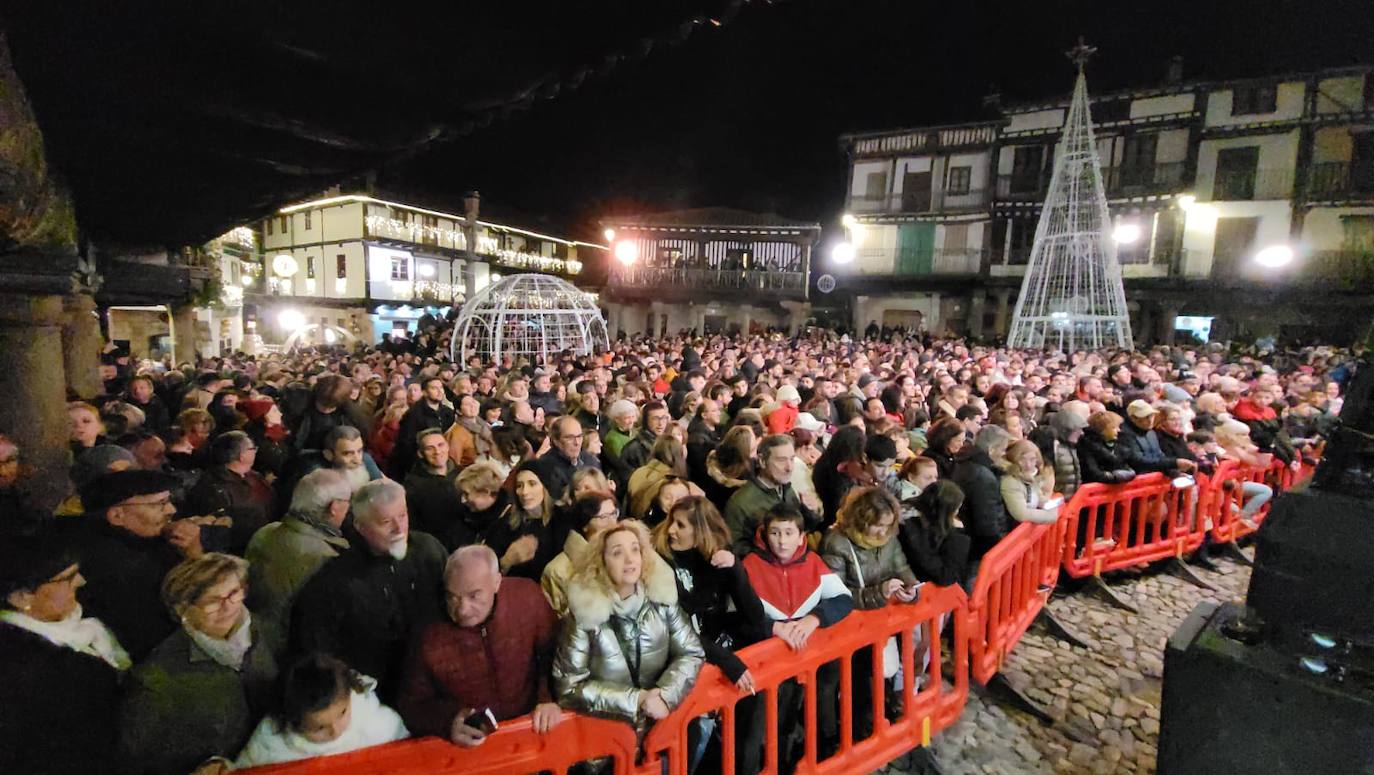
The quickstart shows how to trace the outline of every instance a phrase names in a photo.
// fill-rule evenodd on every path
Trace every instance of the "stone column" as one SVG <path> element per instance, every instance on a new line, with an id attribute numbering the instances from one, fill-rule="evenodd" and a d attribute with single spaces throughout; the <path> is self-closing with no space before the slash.
<path id="1" fill-rule="evenodd" d="M 61 335 L 61 348 L 64 365 L 67 389 L 83 398 L 93 398 L 101 394 L 104 388 L 99 376 L 100 357 L 103 343 L 99 328 L 99 322 L 95 316 L 96 306 L 92 297 L 85 294 L 71 294 L 62 298 L 64 313 Z"/>
<path id="2" fill-rule="evenodd" d="M 1005 337 L 1008 333 L 1008 321 L 1010 314 L 1010 309 L 1009 298 L 1011 293 L 1010 289 L 1000 289 L 995 292 L 996 304 L 997 304 L 995 312 L 994 334 L 998 336 Z"/>
<path id="3" fill-rule="evenodd" d="M 195 308 L 190 305 L 183 305 L 173 309 L 171 313 L 171 323 L 173 358 L 173 366 L 184 362 L 194 364 L 197 356 L 196 342 L 197 330 L 197 320 Z"/>
<path id="4" fill-rule="evenodd" d="M 67 320 L 62 296 L 0 293 L 0 392 L 5 398 L 0 404 L 0 429 L 11 436 L 21 449 L 25 460 L 38 473 L 28 483 L 35 495 L 44 505 L 53 506 L 68 493 L 69 486 L 66 472 L 68 467 L 66 397 L 62 333 Z"/>
<path id="5" fill-rule="evenodd" d="M 969 337 L 974 340 L 981 339 L 984 335 L 984 317 L 987 295 L 985 291 L 975 290 L 970 293 L 967 321 Z"/>

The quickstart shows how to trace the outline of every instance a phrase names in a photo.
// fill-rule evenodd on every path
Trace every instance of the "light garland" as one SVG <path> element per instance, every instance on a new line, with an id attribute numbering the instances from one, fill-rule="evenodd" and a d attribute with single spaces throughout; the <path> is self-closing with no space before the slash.
<path id="1" fill-rule="evenodd" d="M 233 284 L 225 284 L 221 286 L 220 298 L 221 304 L 225 307 L 238 307 L 243 304 L 244 290 L 241 286 Z"/>
<path id="2" fill-rule="evenodd" d="M 466 249 L 466 236 L 463 231 L 413 222 L 409 222 L 380 215 L 368 215 L 365 219 L 366 228 L 372 235 L 390 236 L 409 241 L 419 243 L 427 236 L 439 241 L 448 240 L 458 249 Z"/>
<path id="3" fill-rule="evenodd" d="M 507 249 L 495 249 L 489 255 L 495 258 L 499 264 L 515 268 L 528 269 L 534 269 L 546 272 L 577 274 L 581 272 L 582 266 L 580 261 L 563 259 Z"/>

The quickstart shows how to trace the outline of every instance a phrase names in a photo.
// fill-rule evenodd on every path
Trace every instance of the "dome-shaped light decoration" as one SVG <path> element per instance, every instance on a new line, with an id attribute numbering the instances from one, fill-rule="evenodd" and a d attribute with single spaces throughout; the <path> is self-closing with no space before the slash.
<path id="1" fill-rule="evenodd" d="M 506 357 L 539 365 L 550 363 L 566 350 L 581 357 L 609 347 L 608 328 L 593 297 L 560 278 L 541 274 L 520 274 L 502 278 L 479 291 L 461 308 L 451 345 L 451 357 L 462 364 L 475 354 L 487 362 L 497 362 Z"/>

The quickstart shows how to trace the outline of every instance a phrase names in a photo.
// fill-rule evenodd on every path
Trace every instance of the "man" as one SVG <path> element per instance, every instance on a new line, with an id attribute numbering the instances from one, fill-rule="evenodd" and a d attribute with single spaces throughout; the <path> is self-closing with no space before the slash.
<path id="1" fill-rule="evenodd" d="M 382 478 L 381 471 L 368 453 L 364 451 L 361 433 L 357 429 L 350 426 L 339 426 L 331 431 L 324 441 L 324 446 L 316 463 L 323 460 L 323 465 L 338 470 L 345 475 L 354 491 L 369 482 Z"/>
<path id="2" fill-rule="evenodd" d="M 755 474 L 729 498 L 723 516 L 731 533 L 732 547 L 738 557 L 745 557 L 751 552 L 755 541 L 755 534 L 765 515 L 777 505 L 782 504 L 801 513 L 805 519 L 808 531 L 820 524 L 820 502 L 814 498 L 808 503 L 803 503 L 791 484 L 792 472 L 796 452 L 792 437 L 784 435 L 773 435 L 764 438 L 757 448 L 758 463 Z"/>
<path id="3" fill-rule="evenodd" d="M 436 427 L 442 435 L 454 424 L 455 414 L 451 406 L 445 403 L 446 396 L 443 380 L 437 376 L 429 376 L 422 381 L 422 399 L 409 408 L 400 421 L 396 445 L 391 458 L 391 471 L 393 478 L 402 479 L 417 457 L 418 434 L 427 429 Z"/>
<path id="4" fill-rule="evenodd" d="M 542 407 L 548 417 L 562 412 L 562 405 L 552 390 L 550 375 L 542 369 L 538 369 L 535 373 L 528 400 L 532 407 Z"/>
<path id="5" fill-rule="evenodd" d="M 718 446 L 723 435 L 721 431 L 722 415 L 719 402 L 706 397 L 699 403 L 695 415 L 688 427 L 687 448 L 687 461 L 689 477 L 695 481 L 702 481 L 706 474 L 706 460 L 710 452 Z"/>
<path id="6" fill-rule="evenodd" d="M 670 421 L 670 415 L 666 406 L 660 401 L 650 401 L 644 406 L 640 428 L 634 439 L 625 445 L 620 456 L 623 466 L 629 471 L 634 471 L 648 462 L 652 448 L 659 435 L 665 431 Z"/>
<path id="7" fill-rule="evenodd" d="M 460 394 L 457 403 L 458 410 L 453 424 L 449 429 L 445 437 L 449 445 L 450 457 L 457 466 L 464 467 L 470 465 L 490 449 L 491 435 L 491 428 L 480 416 L 480 403 L 476 397 L 470 394 Z"/>
<path id="8" fill-rule="evenodd" d="M 19 447 L 8 437 L 0 434 L 0 544 L 22 536 L 31 538 L 49 525 L 51 513 L 43 509 L 34 498 L 26 481 L 27 477 L 21 468 Z"/>
<path id="9" fill-rule="evenodd" d="M 994 424 L 979 429 L 972 446 L 962 451 L 950 478 L 964 491 L 965 501 L 962 518 L 971 542 L 967 580 L 971 583 L 981 559 L 1011 528 L 1011 521 L 1001 495 L 1000 478 L 1003 472 L 999 466 L 1013 437 L 1004 429 Z"/>
<path id="10" fill-rule="evenodd" d="M 291 609 L 300 590 L 324 563 L 349 547 L 349 541 L 343 536 L 342 527 L 349 512 L 352 490 L 346 478 L 336 469 L 319 469 L 308 474 L 297 483 L 287 513 L 281 521 L 268 524 L 256 532 L 248 544 L 245 557 L 249 562 L 248 606 L 254 615 L 273 621 L 281 632 L 287 632 Z"/>
<path id="11" fill-rule="evenodd" d="M 166 405 L 154 392 L 154 383 L 150 377 L 140 375 L 133 378 L 129 381 L 126 391 L 125 401 L 141 410 L 144 414 L 143 428 L 157 432 L 165 430 L 170 424 L 170 415 Z"/>
<path id="12" fill-rule="evenodd" d="M 177 627 L 162 604 L 160 589 L 166 573 L 183 559 L 201 556 L 200 524 L 189 519 L 171 521 L 176 509 L 171 502 L 171 491 L 177 482 L 164 474 L 129 469 L 103 475 L 82 490 L 81 499 L 87 514 L 62 520 L 59 525 L 81 560 L 81 571 L 91 584 L 81 593 L 85 614 L 100 619 L 113 633 L 137 663 Z"/>
<path id="13" fill-rule="evenodd" d="M 560 500 L 566 491 L 576 470 L 584 468 L 601 469 L 600 463 L 595 456 L 583 450 L 584 432 L 581 423 L 575 418 L 566 415 L 557 418 L 550 431 L 550 447 L 536 462 L 536 471 L 550 497 L 556 501 Z"/>
<path id="14" fill-rule="evenodd" d="M 358 537 L 347 550 L 326 562 L 301 590 L 292 612 L 292 637 L 298 654 L 320 651 L 339 657 L 354 669 L 379 681 L 379 696 L 388 703 L 397 695 L 408 636 L 412 629 L 440 613 L 440 587 L 446 553 L 439 541 L 426 533 L 410 530 L 403 486 L 384 478 L 360 487 L 352 496 L 353 527 Z"/>
<path id="15" fill-rule="evenodd" d="M 551 695 L 550 669 L 558 633 L 558 621 L 538 585 L 529 579 L 501 577 L 496 553 L 482 544 L 460 547 L 448 560 L 443 574 L 447 618 L 435 621 L 422 629 L 408 659 L 397 706 L 413 736 L 436 735 L 464 747 L 476 746 L 485 739 L 482 732 L 463 723 L 476 709 L 490 709 L 499 723 L 531 713 L 535 732 L 545 733 L 559 722 L 561 714 Z"/>
<path id="16" fill-rule="evenodd" d="M 1127 420 L 1120 428 L 1116 445 L 1117 452 L 1136 473 L 1187 471 L 1194 471 L 1197 465 L 1189 459 L 1166 457 L 1159 444 L 1158 438 L 1153 428 L 1153 422 L 1157 411 L 1147 402 L 1137 398 L 1127 406 Z"/>
<path id="17" fill-rule="evenodd" d="M 418 434 L 419 456 L 404 479 L 407 507 L 412 520 L 419 530 L 437 536 L 445 531 L 449 522 L 455 519 L 461 504 L 454 484 L 459 468 L 451 461 L 448 443 L 443 433 L 437 428 L 428 428 Z"/>
<path id="18" fill-rule="evenodd" d="M 301 418 L 293 432 L 292 445 L 297 452 L 323 449 L 330 432 L 337 427 L 348 426 L 358 428 L 359 424 L 344 408 L 349 401 L 353 386 L 350 378 L 329 374 L 319 378 L 313 389 L 313 401 Z"/>
<path id="19" fill-rule="evenodd" d="M 229 551 L 240 555 L 254 533 L 268 523 L 274 515 L 274 492 L 261 474 L 253 470 L 258 445 L 243 431 L 230 431 L 214 439 L 209 447 L 212 467 L 205 471 L 187 495 L 186 506 L 190 513 L 228 516 L 232 521 L 229 531 Z"/>

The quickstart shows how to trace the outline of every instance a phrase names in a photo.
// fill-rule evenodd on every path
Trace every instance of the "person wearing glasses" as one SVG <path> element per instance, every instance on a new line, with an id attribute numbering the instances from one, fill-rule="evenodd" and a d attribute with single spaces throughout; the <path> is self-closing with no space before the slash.
<path id="1" fill-rule="evenodd" d="M 274 519 L 275 493 L 261 474 L 254 470 L 258 446 L 244 431 L 228 431 L 215 438 L 210 445 L 210 466 L 187 495 L 186 508 L 193 513 L 223 515 L 231 518 L 227 550 L 241 555 L 254 533 Z"/>
<path id="2" fill-rule="evenodd" d="M 165 610 L 180 626 L 131 671 L 119 710 L 119 757 L 122 771 L 144 775 L 184 774 L 216 760 L 234 756 L 244 747 L 259 719 L 271 708 L 278 671 L 279 638 L 268 623 L 255 620 L 244 603 L 248 576 L 248 562 L 231 554 L 210 553 L 180 563 L 167 574 L 160 591 Z"/>
<path id="3" fill-rule="evenodd" d="M 575 417 L 564 415 L 553 420 L 549 438 L 551 447 L 535 462 L 537 474 L 551 497 L 556 501 L 562 498 L 576 470 L 586 468 L 601 469 L 596 455 L 584 450 L 585 432 L 582 425 Z"/>
<path id="4" fill-rule="evenodd" d="M 173 519 L 176 512 L 170 493 L 178 484 L 174 478 L 163 473 L 130 469 L 105 474 L 89 483 L 80 493 L 86 514 L 59 521 L 58 528 L 83 562 L 83 575 L 91 582 L 83 601 L 86 612 L 105 623 L 137 663 L 174 630 L 174 622 L 165 616 L 159 604 L 160 586 L 167 572 L 182 560 L 202 555 L 201 530 L 204 519 Z"/>
<path id="5" fill-rule="evenodd" d="M 554 612 L 560 617 L 567 614 L 566 588 L 574 567 L 589 543 L 599 533 L 615 525 L 620 516 L 613 493 L 607 490 L 583 495 L 577 498 L 566 512 L 570 530 L 563 544 L 564 550 L 546 565 L 541 576 L 540 584 Z"/>
<path id="6" fill-rule="evenodd" d="M 76 595 L 86 582 L 72 550 L 47 532 L 0 541 L 0 655 L 0 684 L 6 688 L 0 707 L 0 772 L 98 773 L 108 770 L 114 747 L 120 680 L 130 665 L 129 657 L 112 633 L 99 620 L 86 615 Z"/>

